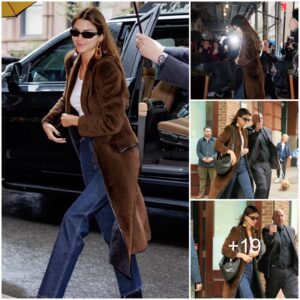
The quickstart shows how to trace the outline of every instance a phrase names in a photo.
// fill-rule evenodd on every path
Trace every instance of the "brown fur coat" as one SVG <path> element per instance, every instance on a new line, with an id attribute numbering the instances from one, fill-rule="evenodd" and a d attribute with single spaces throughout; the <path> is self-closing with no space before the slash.
<path id="1" fill-rule="evenodd" d="M 126 81 L 122 72 L 112 57 L 107 54 L 98 61 L 93 57 L 90 61 L 84 79 L 81 96 L 81 104 L 84 115 L 79 118 L 78 131 L 81 136 L 93 137 L 93 143 L 98 163 L 103 175 L 106 188 L 116 219 L 111 239 L 110 250 L 110 262 L 123 273 L 130 275 L 130 263 L 131 255 L 145 250 L 151 235 L 143 196 L 138 185 L 138 179 L 140 163 L 137 138 L 132 129 L 126 114 L 126 110 L 128 106 L 128 97 Z M 68 53 L 65 59 L 67 78 L 66 88 L 63 95 L 42 121 L 46 121 L 56 125 L 60 124 L 60 117 L 63 112 L 71 113 L 70 97 L 76 82 L 81 61 L 80 55 L 71 65 L 72 53 Z"/>

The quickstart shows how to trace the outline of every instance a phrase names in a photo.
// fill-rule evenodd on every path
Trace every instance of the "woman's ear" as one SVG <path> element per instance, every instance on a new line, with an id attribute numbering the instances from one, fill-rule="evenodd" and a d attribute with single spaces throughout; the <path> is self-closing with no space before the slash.
<path id="1" fill-rule="evenodd" d="M 103 42 L 104 36 L 102 33 L 98 38 L 98 40 L 101 44 Z"/>

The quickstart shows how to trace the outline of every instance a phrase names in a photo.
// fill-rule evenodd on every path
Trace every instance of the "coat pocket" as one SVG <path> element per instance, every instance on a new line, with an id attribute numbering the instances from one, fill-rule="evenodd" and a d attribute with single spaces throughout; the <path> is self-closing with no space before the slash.
<path id="1" fill-rule="evenodd" d="M 131 133 L 124 136 L 116 138 L 113 142 L 114 145 L 118 152 L 122 153 L 136 146 L 137 146 L 138 142 L 137 137 L 132 133 Z"/>

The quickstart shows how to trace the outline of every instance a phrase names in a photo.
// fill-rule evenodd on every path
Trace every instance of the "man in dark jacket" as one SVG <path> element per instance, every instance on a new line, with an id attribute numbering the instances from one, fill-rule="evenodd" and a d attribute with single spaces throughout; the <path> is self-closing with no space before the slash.
<path id="1" fill-rule="evenodd" d="M 274 68 L 274 64 L 277 60 L 277 58 L 271 54 L 271 51 L 269 42 L 266 38 L 263 42 L 263 51 L 261 55 L 260 60 L 262 64 L 265 75 L 265 91 L 266 95 L 270 95 L 271 99 L 276 99 L 278 98 L 276 94 L 275 87 L 272 76 L 272 68 Z"/>
<path id="2" fill-rule="evenodd" d="M 198 197 L 203 198 L 205 193 L 206 181 L 208 175 L 212 186 L 216 173 L 214 166 L 214 161 L 217 157 L 217 151 L 215 150 L 215 146 L 216 138 L 212 137 L 212 132 L 210 127 L 204 127 L 204 136 L 198 140 L 197 147 L 197 155 L 199 159 L 198 164 L 199 187 L 199 193 Z"/>
<path id="3" fill-rule="evenodd" d="M 286 298 L 298 298 L 298 252 L 296 246 L 295 230 L 291 227 L 284 225 L 284 220 L 285 216 L 283 210 L 279 209 L 273 212 L 273 218 L 274 224 L 264 227 L 262 231 L 264 242 L 266 246 L 266 252 L 262 257 L 258 264 L 259 271 L 263 272 L 266 280 L 266 298 L 275 298 L 281 288 Z"/>
<path id="4" fill-rule="evenodd" d="M 275 184 L 276 183 L 280 182 L 280 165 L 282 169 L 282 179 L 285 179 L 286 173 L 287 161 L 292 158 L 291 151 L 290 147 L 288 143 L 289 136 L 287 134 L 283 134 L 281 140 L 281 142 L 276 145 L 278 146 L 276 146 L 279 159 L 280 163 L 278 166 L 277 171 L 277 179 L 275 180 Z"/>
<path id="5" fill-rule="evenodd" d="M 268 199 L 269 195 L 272 173 L 272 169 L 277 169 L 278 165 L 278 159 L 276 146 L 273 144 L 272 139 L 271 130 L 263 126 L 263 118 L 261 113 L 255 112 L 252 117 L 253 125 L 247 128 L 248 130 L 249 159 L 249 163 L 254 181 L 256 186 L 255 195 L 255 199 Z"/>

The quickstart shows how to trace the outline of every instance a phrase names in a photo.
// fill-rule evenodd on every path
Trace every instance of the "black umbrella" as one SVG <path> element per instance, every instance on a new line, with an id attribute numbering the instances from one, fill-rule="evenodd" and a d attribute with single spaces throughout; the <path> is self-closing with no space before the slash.
<path id="1" fill-rule="evenodd" d="M 133 4 L 135 12 L 137 19 L 139 30 L 142 35 L 143 32 L 140 20 L 138 11 L 136 2 L 133 2 Z"/>

